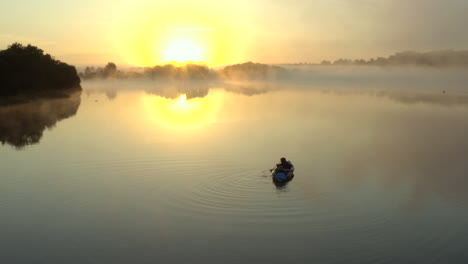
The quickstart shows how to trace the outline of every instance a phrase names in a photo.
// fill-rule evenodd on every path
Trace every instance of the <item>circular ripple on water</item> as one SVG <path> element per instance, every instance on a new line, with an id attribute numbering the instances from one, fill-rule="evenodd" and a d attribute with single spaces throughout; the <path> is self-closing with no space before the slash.
<path id="1" fill-rule="evenodd" d="M 278 189 L 272 184 L 269 173 L 254 167 L 250 168 L 229 162 L 195 161 L 181 163 L 175 159 L 109 160 L 72 166 L 76 176 L 90 177 L 86 182 L 99 181 L 106 183 L 111 191 L 118 194 L 124 189 L 136 193 L 144 189 L 156 193 L 163 191 L 164 195 L 156 196 L 162 200 L 153 199 L 155 208 L 163 208 L 169 219 L 174 216 L 183 217 L 185 223 L 195 222 L 197 227 L 210 231 L 213 225 L 230 225 L 240 231 L 270 232 L 285 225 L 293 225 L 287 233 L 308 236 L 319 234 L 323 236 L 340 238 L 348 242 L 335 242 L 342 253 L 340 259 L 334 259 L 336 263 L 354 262 L 359 259 L 361 262 L 386 263 L 393 257 L 389 252 L 389 248 L 403 249 L 394 246 L 401 243 L 401 239 L 392 239 L 389 234 L 405 229 L 404 223 L 394 218 L 391 213 L 373 212 L 361 206 L 348 211 L 352 204 L 338 204 L 338 199 L 332 193 L 311 195 L 308 190 L 300 188 L 301 179 L 299 174 L 285 189 Z M 411 241 L 416 241 L 412 247 L 422 251 L 431 251 L 448 244 L 448 239 L 439 232 L 431 233 L 417 232 L 411 235 Z M 135 203 L 153 201 L 147 198 L 153 194 L 144 192 L 132 197 Z M 72 188 L 65 181 L 60 188 Z M 322 253 L 332 256 L 335 252 Z M 259 229 L 260 225 L 269 228 Z M 357 247 L 365 250 L 356 251 Z M 440 252 L 442 258 L 446 253 Z M 309 193 L 302 195 L 301 191 Z"/>
<path id="2" fill-rule="evenodd" d="M 267 222 L 288 223 L 292 218 L 296 222 L 306 222 L 311 220 L 314 212 L 306 209 L 305 206 L 307 202 L 303 196 L 292 193 L 278 193 L 278 191 L 271 181 L 271 178 L 256 168 L 234 167 L 222 167 L 218 166 L 216 171 L 210 170 L 200 170 L 199 174 L 203 174 L 185 187 L 184 192 L 174 198 L 173 205 L 174 210 L 187 217 L 203 220 L 215 220 L 224 221 L 228 219 L 233 222 L 240 223 L 269 223 Z"/>

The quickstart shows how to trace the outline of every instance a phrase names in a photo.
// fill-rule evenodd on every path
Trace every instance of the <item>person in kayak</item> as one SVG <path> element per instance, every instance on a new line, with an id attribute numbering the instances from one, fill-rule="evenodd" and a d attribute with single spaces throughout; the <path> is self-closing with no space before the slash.
<path id="1" fill-rule="evenodd" d="M 277 164 L 277 166 L 275 172 L 275 173 L 282 172 L 286 173 L 290 171 L 293 166 L 291 162 L 286 160 L 287 159 L 283 157 L 280 159 L 281 163 Z"/>

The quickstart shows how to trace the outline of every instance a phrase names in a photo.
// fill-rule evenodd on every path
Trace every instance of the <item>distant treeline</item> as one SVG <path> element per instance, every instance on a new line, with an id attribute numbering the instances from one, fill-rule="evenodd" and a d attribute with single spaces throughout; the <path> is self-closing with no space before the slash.
<path id="1" fill-rule="evenodd" d="M 91 67 L 89 66 L 84 69 L 84 71 L 79 73 L 80 78 L 85 79 L 97 79 L 116 78 L 118 79 L 135 78 L 144 76 L 141 73 L 133 71 L 125 71 L 125 72 L 117 69 L 117 65 L 112 62 L 108 62 L 105 67 Z"/>
<path id="2" fill-rule="evenodd" d="M 146 77 L 155 80 L 205 80 L 236 79 L 262 80 L 277 79 L 287 76 L 287 70 L 281 67 L 264 64 L 249 62 L 227 66 L 221 69 L 209 69 L 206 65 L 196 64 L 188 64 L 181 66 L 176 66 L 172 64 L 158 65 L 151 67 L 142 68 L 140 72 L 132 71 L 125 72 L 117 69 L 116 63 L 110 62 L 104 68 L 98 67 L 87 67 L 80 73 L 80 77 L 84 79 L 97 79 L 116 78 L 118 79 Z"/>
<path id="3" fill-rule="evenodd" d="M 359 59 L 354 60 L 346 59 L 339 59 L 332 62 L 325 60 L 320 63 L 323 65 L 365 65 L 388 66 L 419 66 L 442 67 L 468 67 L 468 51 L 441 50 L 443 51 L 420 52 L 410 51 L 400 52 L 385 58 L 383 57 L 373 58 L 369 60 Z"/>
<path id="4" fill-rule="evenodd" d="M 156 65 L 158 66 L 144 68 L 144 75 L 149 77 L 152 79 L 159 79 L 182 80 L 212 80 L 218 77 L 216 71 L 209 69 L 206 65 L 192 64 L 188 64 L 178 67 L 171 64 L 164 65 Z"/>
<path id="5" fill-rule="evenodd" d="M 287 76 L 287 70 L 281 67 L 258 63 L 247 62 L 242 64 L 237 64 L 225 67 L 220 73 L 223 78 L 230 79 L 279 79 L 283 78 Z"/>
<path id="6" fill-rule="evenodd" d="M 31 45 L 24 46 L 19 43 L 14 43 L 5 50 L 0 50 L 0 96 L 12 96 L 24 93 L 30 94 L 36 94 L 47 93 L 47 91 L 58 90 L 81 89 L 80 84 L 80 79 L 74 66 L 69 65 L 60 61 L 56 60 L 49 54 L 44 54 L 43 50 Z"/>

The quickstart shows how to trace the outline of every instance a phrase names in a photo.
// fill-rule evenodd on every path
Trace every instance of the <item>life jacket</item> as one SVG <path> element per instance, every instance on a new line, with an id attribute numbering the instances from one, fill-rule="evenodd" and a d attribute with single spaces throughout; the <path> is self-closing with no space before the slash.
<path id="1" fill-rule="evenodd" d="M 286 161 L 288 162 L 281 163 L 281 166 L 284 168 L 282 169 L 286 169 L 290 170 L 293 166 L 291 162 L 290 161 Z"/>

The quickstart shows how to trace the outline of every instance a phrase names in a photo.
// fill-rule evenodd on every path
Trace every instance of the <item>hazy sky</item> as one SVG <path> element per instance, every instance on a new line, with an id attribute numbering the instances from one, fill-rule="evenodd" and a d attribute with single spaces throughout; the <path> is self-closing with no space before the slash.
<path id="1" fill-rule="evenodd" d="M 57 58 L 76 65 L 104 63 L 112 60 L 119 64 L 150 65 L 170 60 L 202 60 L 211 65 L 235 63 L 248 60 L 269 63 L 319 62 L 323 59 L 352 58 L 365 58 L 388 55 L 395 52 L 406 50 L 425 51 L 443 49 L 468 49 L 468 0 L 275 0 L 238 0 L 234 1 L 208 0 L 191 1 L 183 0 L 162 1 L 148 0 L 96 1 L 86 0 L 74 1 L 52 0 L 2 0 L 0 4 L 0 49 L 15 41 L 37 45 Z"/>

